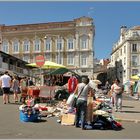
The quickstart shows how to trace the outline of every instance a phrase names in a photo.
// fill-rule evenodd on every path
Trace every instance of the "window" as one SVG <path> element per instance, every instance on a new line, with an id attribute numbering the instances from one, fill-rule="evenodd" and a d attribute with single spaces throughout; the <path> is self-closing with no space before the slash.
<path id="1" fill-rule="evenodd" d="M 124 53 L 126 53 L 126 46 L 124 46 Z"/>
<path id="2" fill-rule="evenodd" d="M 67 64 L 70 65 L 74 65 L 74 53 L 68 53 L 67 58 Z"/>
<path id="3" fill-rule="evenodd" d="M 10 52 L 9 51 L 9 44 L 7 40 L 4 40 L 2 44 L 2 51 L 6 53 Z"/>
<path id="4" fill-rule="evenodd" d="M 47 38 L 45 41 L 45 51 L 49 51 L 47 52 L 51 51 L 51 38 Z"/>
<path id="5" fill-rule="evenodd" d="M 124 57 L 124 65 L 126 65 L 126 57 Z"/>
<path id="6" fill-rule="evenodd" d="M 137 66 L 138 62 L 138 60 L 137 56 L 132 56 L 132 66 Z"/>
<path id="7" fill-rule="evenodd" d="M 137 52 L 137 44 L 132 44 L 132 52 Z"/>
<path id="8" fill-rule="evenodd" d="M 126 77 L 126 70 L 123 71 L 123 76 Z"/>
<path id="9" fill-rule="evenodd" d="M 34 44 L 34 50 L 35 52 L 39 52 L 40 50 L 40 40 L 39 39 L 35 39 Z"/>
<path id="10" fill-rule="evenodd" d="M 82 54 L 81 57 L 81 65 L 83 66 L 87 66 L 87 56 L 84 54 Z"/>
<path id="11" fill-rule="evenodd" d="M 45 60 L 50 61 L 51 61 L 51 54 L 50 53 L 46 53 L 45 56 Z"/>
<path id="12" fill-rule="evenodd" d="M 60 38 L 58 39 L 57 40 L 57 45 L 56 49 L 59 51 L 62 50 L 62 39 Z"/>
<path id="13" fill-rule="evenodd" d="M 88 37 L 84 35 L 84 36 L 81 37 L 81 49 L 87 49 L 88 47 Z"/>
<path id="14" fill-rule="evenodd" d="M 138 74 L 138 69 L 132 69 L 132 76 Z"/>
<path id="15" fill-rule="evenodd" d="M 122 56 L 122 49 L 120 49 L 120 56 Z"/>
<path id="16" fill-rule="evenodd" d="M 58 53 L 56 56 L 56 63 L 61 64 L 63 64 L 63 58 L 61 53 Z"/>
<path id="17" fill-rule="evenodd" d="M 74 48 L 73 38 L 69 38 L 68 40 L 67 47 L 68 50 L 73 50 Z"/>
<path id="18" fill-rule="evenodd" d="M 13 43 L 13 53 L 15 53 L 19 52 L 19 44 L 18 40 L 14 40 Z"/>
<path id="19" fill-rule="evenodd" d="M 24 57 L 23 55 L 23 60 L 29 63 L 30 63 L 30 57 L 26 55 Z"/>
<path id="20" fill-rule="evenodd" d="M 30 50 L 30 43 L 28 39 L 26 39 L 25 41 L 24 39 L 23 46 L 23 51 L 25 52 L 29 52 Z"/>

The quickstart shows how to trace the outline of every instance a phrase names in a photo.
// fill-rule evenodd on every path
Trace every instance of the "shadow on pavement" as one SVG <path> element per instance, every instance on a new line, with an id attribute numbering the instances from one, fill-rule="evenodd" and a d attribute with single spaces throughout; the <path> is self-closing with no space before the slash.
<path id="1" fill-rule="evenodd" d="M 120 111 L 123 113 L 140 113 L 140 111 Z"/>
<path id="2" fill-rule="evenodd" d="M 134 108 L 134 106 L 121 106 L 124 108 Z"/>
<path id="3" fill-rule="evenodd" d="M 31 123 L 39 123 L 48 122 L 46 121 L 48 120 L 40 119 L 34 122 Z"/>

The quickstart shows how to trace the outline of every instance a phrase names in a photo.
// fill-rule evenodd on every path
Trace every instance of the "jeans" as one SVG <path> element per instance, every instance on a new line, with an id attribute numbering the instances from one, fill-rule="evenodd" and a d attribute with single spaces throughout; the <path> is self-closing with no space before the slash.
<path id="1" fill-rule="evenodd" d="M 122 94 L 115 94 L 114 97 L 114 102 L 115 108 L 116 110 L 120 109 L 121 111 L 122 107 Z"/>
<path id="2" fill-rule="evenodd" d="M 84 129 L 85 128 L 86 116 L 87 105 L 87 101 L 82 100 L 78 99 L 76 105 L 76 113 L 75 122 L 75 126 L 78 127 L 79 126 L 79 122 L 81 119 L 81 128 Z"/>

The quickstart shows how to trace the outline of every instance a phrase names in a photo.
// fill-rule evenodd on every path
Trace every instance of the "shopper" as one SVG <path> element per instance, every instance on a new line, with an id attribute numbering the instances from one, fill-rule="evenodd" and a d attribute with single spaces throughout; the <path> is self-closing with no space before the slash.
<path id="1" fill-rule="evenodd" d="M 122 109 L 122 95 L 124 88 L 120 83 L 120 80 L 118 79 L 116 79 L 114 83 L 111 87 L 111 89 L 114 94 L 113 97 L 114 95 L 114 99 L 115 111 L 118 112 L 116 111 L 121 111 Z"/>
<path id="2" fill-rule="evenodd" d="M 27 89 L 28 91 L 27 82 L 27 78 L 26 77 L 22 77 L 20 81 L 20 85 L 21 95 L 20 102 L 25 102 L 25 100 L 27 96 Z"/>
<path id="3" fill-rule="evenodd" d="M 20 92 L 19 88 L 20 90 L 19 85 L 19 81 L 17 76 L 14 76 L 13 80 L 12 81 L 12 87 L 14 95 L 14 99 L 15 103 L 18 102 L 18 93 Z"/>
<path id="4" fill-rule="evenodd" d="M 82 79 L 82 83 L 80 83 L 78 84 L 74 93 L 77 94 L 78 92 L 78 98 L 76 104 L 76 112 L 75 123 L 75 127 L 79 127 L 80 125 L 79 126 L 79 121 L 81 121 L 81 127 L 84 131 L 85 127 L 86 120 L 87 102 L 88 94 L 91 89 L 92 88 L 88 85 L 89 81 L 89 78 L 83 77 Z"/>
<path id="5" fill-rule="evenodd" d="M 2 88 L 3 96 L 3 103 L 6 104 L 6 103 L 10 103 L 9 98 L 11 83 L 11 77 L 8 75 L 8 71 L 5 71 L 4 76 L 3 74 L 0 78 L 0 87 Z"/>

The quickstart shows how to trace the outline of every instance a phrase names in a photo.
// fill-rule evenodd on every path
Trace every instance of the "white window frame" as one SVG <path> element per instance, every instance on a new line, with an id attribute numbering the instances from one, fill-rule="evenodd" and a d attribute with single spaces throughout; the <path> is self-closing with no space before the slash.
<path id="1" fill-rule="evenodd" d="M 24 39 L 23 42 L 23 52 L 30 52 L 30 43 L 29 39 Z"/>
<path id="2" fill-rule="evenodd" d="M 53 60 L 51 58 L 51 54 L 49 53 L 45 53 L 45 60 L 49 61 Z"/>
<path id="3" fill-rule="evenodd" d="M 8 40 L 3 40 L 2 47 L 2 51 L 6 53 L 9 53 L 9 44 Z"/>
<path id="4" fill-rule="evenodd" d="M 138 69 L 132 69 L 132 76 L 138 74 L 139 70 L 138 72 Z"/>
<path id="5" fill-rule="evenodd" d="M 41 52 L 41 43 L 39 38 L 36 38 L 34 41 L 34 51 L 37 52 Z"/>
<path id="6" fill-rule="evenodd" d="M 63 66 L 63 60 L 62 53 L 57 53 L 56 56 L 56 63 L 58 64 L 62 64 Z"/>
<path id="7" fill-rule="evenodd" d="M 81 66 L 86 67 L 87 65 L 87 55 L 86 54 L 82 54 L 81 57 Z"/>
<path id="8" fill-rule="evenodd" d="M 19 53 L 19 42 L 16 38 L 14 41 L 13 39 L 12 46 L 13 53 Z"/>
<path id="9" fill-rule="evenodd" d="M 67 50 L 74 50 L 74 39 L 72 38 L 68 38 L 67 41 Z"/>
<path id="10" fill-rule="evenodd" d="M 23 58 L 23 60 L 29 63 L 30 63 L 30 59 L 29 55 L 24 55 Z"/>
<path id="11" fill-rule="evenodd" d="M 137 66 L 138 64 L 138 56 L 134 55 L 133 55 L 131 61 L 132 59 L 131 63 L 132 61 L 132 66 Z"/>
<path id="12" fill-rule="evenodd" d="M 67 65 L 74 65 L 74 53 L 68 53 L 67 56 Z"/>
<path id="13" fill-rule="evenodd" d="M 56 50 L 58 51 L 62 51 L 63 49 L 63 39 L 62 38 L 58 38 L 57 40 L 56 38 Z"/>
<path id="14" fill-rule="evenodd" d="M 82 35 L 84 36 L 81 36 L 80 41 L 80 45 L 81 47 L 79 48 L 83 49 L 81 50 L 88 49 L 89 43 L 89 39 L 87 35 Z"/>
<path id="15" fill-rule="evenodd" d="M 52 49 L 52 42 L 51 38 L 48 38 L 44 40 L 44 51 L 50 52 Z"/>
<path id="16" fill-rule="evenodd" d="M 137 48 L 138 50 L 137 46 L 137 45 L 138 44 L 134 43 L 132 45 L 132 52 L 137 52 Z"/>

